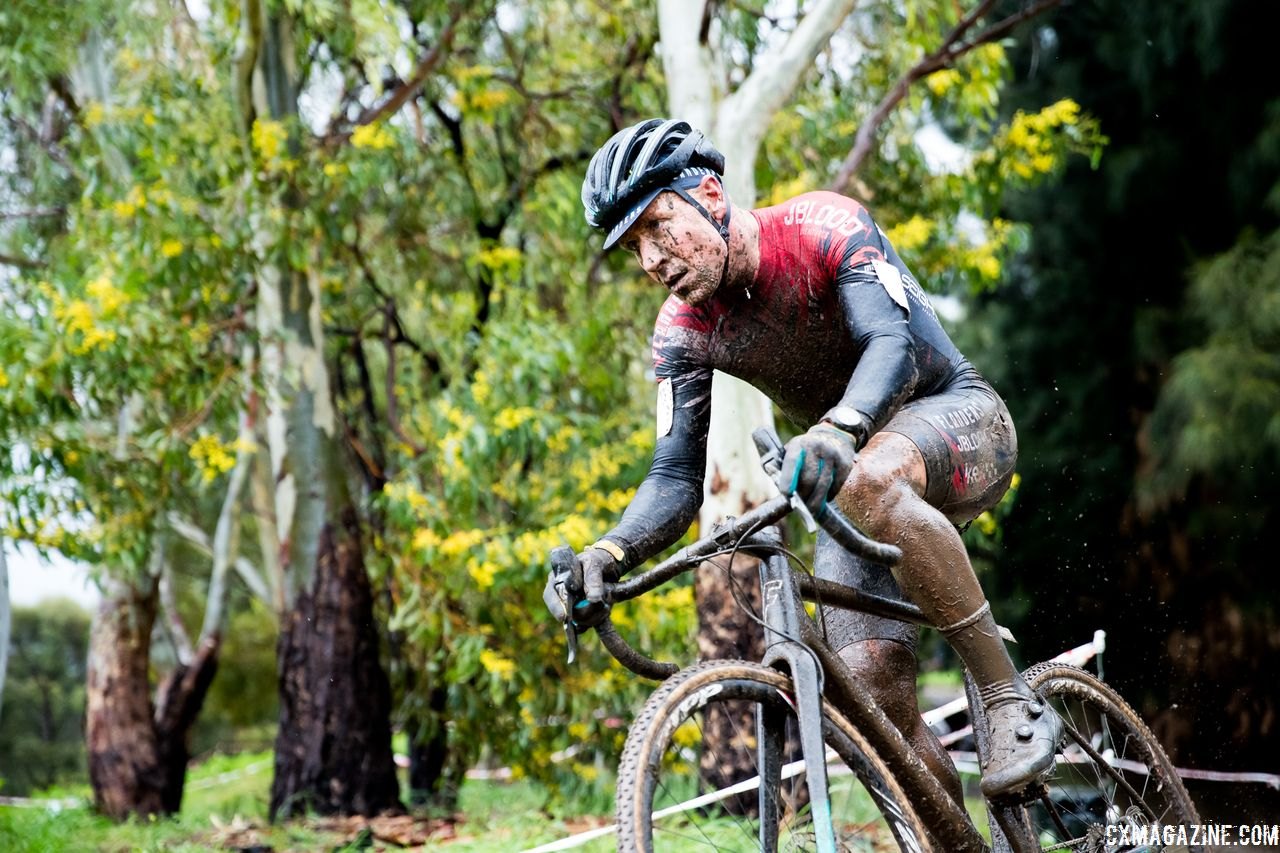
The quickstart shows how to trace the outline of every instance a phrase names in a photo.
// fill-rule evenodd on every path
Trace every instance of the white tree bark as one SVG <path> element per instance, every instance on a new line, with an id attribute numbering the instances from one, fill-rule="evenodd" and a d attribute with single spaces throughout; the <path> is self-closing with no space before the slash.
<path id="1" fill-rule="evenodd" d="M 758 60 L 753 71 L 735 92 L 727 92 L 727 71 L 710 31 L 705 44 L 700 39 L 707 0 L 658 0 L 661 54 L 667 81 L 670 113 L 705 131 L 726 157 L 725 185 L 736 215 L 744 215 L 755 203 L 754 166 L 759 147 L 774 115 L 791 99 L 817 55 L 856 6 L 856 0 L 817 0 L 781 46 Z M 775 489 L 760 467 L 750 434 L 755 428 L 773 425 L 772 405 L 763 394 L 741 381 L 719 373 L 715 374 L 706 479 L 700 521 L 704 529 L 726 515 L 736 515 L 768 498 Z"/>
<path id="2" fill-rule="evenodd" d="M 0 539 L 0 711 L 2 711 L 2 706 L 10 638 L 10 603 L 7 562 L 4 550 L 4 542 Z"/>
<path id="3" fill-rule="evenodd" d="M 227 490 L 215 529 L 212 546 L 213 563 L 203 623 L 200 635 L 201 643 L 221 633 L 228 590 L 227 581 L 228 570 L 237 559 L 239 544 L 241 496 L 253 461 L 253 422 L 247 409 L 240 411 L 236 463 L 230 474 Z"/>

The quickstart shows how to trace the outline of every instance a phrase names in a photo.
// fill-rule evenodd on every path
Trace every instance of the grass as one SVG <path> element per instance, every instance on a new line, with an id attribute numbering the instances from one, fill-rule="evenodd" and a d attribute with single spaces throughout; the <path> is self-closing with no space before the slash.
<path id="1" fill-rule="evenodd" d="M 92 851 L 110 853 L 190 853 L 263 845 L 279 853 L 324 851 L 397 850 L 402 847 L 360 834 L 358 825 L 317 819 L 292 821 L 272 826 L 265 820 L 271 779 L 271 751 L 214 757 L 190 768 L 182 813 L 173 818 L 115 824 L 90 810 L 88 786 L 45 791 L 41 796 L 52 801 L 77 798 L 78 804 L 59 809 L 0 807 L 0 851 L 7 853 L 50 853 Z M 412 849 L 443 849 L 451 853 L 506 853 L 523 850 L 612 823 L 612 802 L 600 797 L 578 800 L 570 812 L 555 807 L 546 789 L 526 780 L 513 782 L 467 781 L 460 793 L 460 820 L 420 822 L 414 826 L 426 844 Z M 607 835 L 578 849 L 591 853 L 614 850 L 614 835 Z M 979 827 L 985 826 L 980 799 L 968 803 Z"/>
<path id="2" fill-rule="evenodd" d="M 93 850 L 105 853 L 188 853 L 261 845 L 280 851 L 397 850 L 398 846 L 361 835 L 358 828 L 340 821 L 302 820 L 269 825 L 266 818 L 272 772 L 270 751 L 214 757 L 190 768 L 182 813 L 172 818 L 116 824 L 94 813 L 88 805 L 92 795 L 87 785 L 41 792 L 40 798 L 51 801 L 79 800 L 75 805 L 58 808 L 0 807 L 0 851 L 7 853 L 52 853 Z M 447 847 L 451 853 L 480 853 L 526 849 L 611 822 L 610 808 L 597 808 L 598 814 L 548 814 L 549 797 L 543 789 L 527 781 L 509 783 L 470 781 L 460 791 L 461 821 L 418 823 L 419 833 L 425 826 L 434 832 L 426 848 Z M 612 836 L 579 849 L 587 851 L 613 850 Z"/>

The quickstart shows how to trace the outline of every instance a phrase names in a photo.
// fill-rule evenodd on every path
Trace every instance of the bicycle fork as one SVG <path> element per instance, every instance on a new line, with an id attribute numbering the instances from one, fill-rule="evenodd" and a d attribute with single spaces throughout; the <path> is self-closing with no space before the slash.
<path id="1" fill-rule="evenodd" d="M 811 821 L 819 853 L 836 853 L 836 844 L 828 788 L 821 708 L 822 697 L 821 670 L 814 654 L 800 643 L 802 610 L 791 570 L 785 557 L 773 555 L 762 560 L 760 569 L 764 616 L 766 648 L 763 663 L 768 666 L 786 665 L 791 676 L 801 749 L 808 788 Z M 759 790 L 761 850 L 777 850 L 781 805 L 773 794 L 779 789 L 771 783 L 779 781 L 783 768 L 786 736 L 782 711 L 760 714 L 757 720 L 758 763 L 761 782 Z M 771 528 L 769 533 L 776 537 L 776 530 Z"/>

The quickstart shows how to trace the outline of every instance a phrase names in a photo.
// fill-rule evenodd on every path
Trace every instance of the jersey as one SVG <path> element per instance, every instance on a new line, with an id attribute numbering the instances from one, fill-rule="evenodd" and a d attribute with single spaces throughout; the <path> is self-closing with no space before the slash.
<path id="1" fill-rule="evenodd" d="M 701 505 L 713 372 L 717 369 L 746 381 L 765 393 L 799 427 L 809 427 L 836 404 L 851 406 L 870 418 L 873 432 L 883 426 L 904 402 L 939 392 L 972 369 L 941 326 L 926 295 L 863 205 L 830 192 L 813 192 L 773 207 L 752 211 L 760 230 L 760 264 L 749 287 L 726 292 L 722 288 L 700 306 L 687 305 L 672 294 L 659 311 L 653 338 L 653 362 L 658 385 L 657 445 L 650 470 L 618 526 L 606 536 L 624 549 L 628 569 L 682 536 Z"/>

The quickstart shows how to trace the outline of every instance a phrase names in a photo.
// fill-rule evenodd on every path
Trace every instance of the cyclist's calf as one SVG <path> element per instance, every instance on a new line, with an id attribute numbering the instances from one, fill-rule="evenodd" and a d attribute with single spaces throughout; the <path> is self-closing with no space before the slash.
<path id="1" fill-rule="evenodd" d="M 963 795 L 957 771 L 945 749 L 920 716 L 916 694 L 916 658 L 914 649 L 892 640 L 869 639 L 851 643 L 839 651 L 840 656 L 872 693 L 876 701 L 951 796 L 959 803 L 963 803 Z"/>

